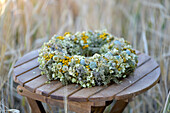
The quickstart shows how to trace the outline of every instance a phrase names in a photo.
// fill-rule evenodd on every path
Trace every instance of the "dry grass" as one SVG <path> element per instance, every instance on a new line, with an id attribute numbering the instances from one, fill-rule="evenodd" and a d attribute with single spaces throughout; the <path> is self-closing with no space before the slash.
<path id="1" fill-rule="evenodd" d="M 75 31 L 102 29 L 107 29 L 111 33 L 117 36 L 121 36 L 130 41 L 134 48 L 144 52 L 155 58 L 160 65 L 162 74 L 160 83 L 145 93 L 135 98 L 133 102 L 131 102 L 125 110 L 125 113 L 158 113 L 163 111 L 164 106 L 170 85 L 170 31 L 170 1 L 168 0 L 95 0 L 59 0 L 0 0 L 0 79 L 1 99 L 0 110 L 4 110 L 6 107 L 19 109 L 23 112 L 27 112 L 29 111 L 27 103 L 25 103 L 25 99 L 18 95 L 17 94 L 15 88 L 15 84 L 13 84 L 12 74 L 13 66 L 18 58 L 28 52 L 41 46 L 43 42 L 48 40 L 54 33 L 61 34 L 66 31 L 77 32 Z M 20 102 L 22 106 L 18 105 Z"/>

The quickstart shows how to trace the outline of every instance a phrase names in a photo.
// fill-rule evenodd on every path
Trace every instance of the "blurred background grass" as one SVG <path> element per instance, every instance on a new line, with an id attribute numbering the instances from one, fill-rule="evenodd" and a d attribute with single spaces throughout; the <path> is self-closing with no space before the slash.
<path id="1" fill-rule="evenodd" d="M 148 91 L 135 98 L 128 106 L 123 113 L 158 113 L 163 111 L 164 105 L 169 106 L 169 101 L 165 104 L 170 86 L 170 22 L 170 0 L 97 0 L 0 0 L 0 97 L 0 111 L 7 109 L 19 109 L 23 113 L 31 112 L 24 97 L 19 96 L 16 92 L 16 85 L 13 81 L 13 67 L 18 58 L 30 51 L 40 47 L 44 41 L 48 41 L 53 34 L 62 34 L 67 31 L 73 32 L 85 30 L 107 29 L 111 33 L 117 36 L 120 36 L 131 42 L 134 48 L 140 50 L 156 59 L 161 68 L 161 78 L 159 84 Z M 45 104 L 45 107 L 48 112 L 55 112 L 51 106 Z M 62 112 L 60 108 L 58 112 Z"/>

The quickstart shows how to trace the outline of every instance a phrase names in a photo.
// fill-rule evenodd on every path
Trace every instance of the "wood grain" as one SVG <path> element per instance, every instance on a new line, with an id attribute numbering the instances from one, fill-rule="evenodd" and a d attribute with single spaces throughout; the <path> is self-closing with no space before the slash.
<path id="1" fill-rule="evenodd" d="M 34 100 L 36 100 L 46 103 L 53 105 L 58 106 L 62 108 L 64 108 L 64 102 L 65 104 L 64 100 L 60 100 L 52 99 L 52 98 L 41 95 L 31 92 L 25 88 L 19 85 L 18 87 L 17 85 L 17 91 L 19 95 L 20 93 L 20 95 L 28 97 Z M 68 101 L 67 106 L 68 110 L 73 111 L 77 113 L 90 113 L 91 111 L 91 106 L 95 105 L 94 104 L 93 102 L 80 102 L 82 103 L 78 102 Z"/>
<path id="2" fill-rule="evenodd" d="M 18 83 L 22 86 L 27 82 L 28 82 L 40 76 L 41 76 L 41 69 L 40 71 L 39 67 L 37 67 L 33 69 L 25 73 L 24 73 L 21 75 L 17 77 L 16 78 Z"/>
<path id="3" fill-rule="evenodd" d="M 35 92 L 36 88 L 40 87 L 40 86 L 44 85 L 47 80 L 46 76 L 44 75 L 40 76 L 39 77 L 34 79 L 31 81 L 30 81 L 24 85 L 25 88 L 32 92 Z"/>
<path id="4" fill-rule="evenodd" d="M 15 68 L 14 69 L 14 73 L 16 77 L 20 75 L 33 69 L 39 66 L 38 59 L 37 57 L 36 59 L 34 59 L 17 67 Z"/>
<path id="5" fill-rule="evenodd" d="M 14 67 L 14 68 L 23 64 L 38 57 L 38 50 L 33 50 L 35 51 L 32 51 L 26 54 L 17 61 Z"/>
<path id="6" fill-rule="evenodd" d="M 50 96 L 48 95 L 50 94 L 56 90 L 62 87 L 62 83 L 58 81 L 53 81 L 50 83 L 44 84 L 44 85 L 36 89 L 36 93 L 39 94 L 46 96 Z"/>
<path id="7" fill-rule="evenodd" d="M 124 99 L 129 98 L 133 98 L 133 97 L 146 91 L 152 87 L 158 82 L 160 75 L 160 69 L 159 67 L 157 68 L 146 76 L 141 79 L 135 83 L 130 87 L 129 87 L 123 91 L 117 94 L 115 97 L 116 100 Z"/>
<path id="8" fill-rule="evenodd" d="M 64 100 L 60 100 L 52 99 L 51 97 L 47 97 L 36 93 L 31 92 L 25 88 L 19 85 L 17 87 L 17 93 L 23 96 L 29 97 L 35 100 L 42 101 L 40 102 L 48 103 L 52 105 L 58 105 L 62 107 L 64 107 Z M 80 106 L 82 107 L 82 105 L 95 106 L 105 106 L 105 101 L 97 102 L 82 102 L 68 101 L 68 106 L 69 104 L 73 105 L 81 107 Z"/>
<path id="9" fill-rule="evenodd" d="M 93 94 L 97 92 L 98 92 L 106 86 L 95 86 L 97 87 L 88 88 L 84 88 L 80 90 L 68 97 L 69 100 L 75 101 L 79 100 L 77 101 L 88 101 L 88 97 L 89 97 Z"/>
<path id="10" fill-rule="evenodd" d="M 140 54 L 138 57 L 138 61 L 137 66 L 139 66 L 143 64 L 149 60 L 150 59 L 152 58 L 150 57 L 145 54 Z"/>
<path id="11" fill-rule="evenodd" d="M 65 86 L 59 89 L 50 95 L 51 98 L 56 99 L 64 99 L 66 96 L 66 98 L 70 95 L 81 89 L 81 87 L 76 85 L 77 84 L 72 84 Z"/>

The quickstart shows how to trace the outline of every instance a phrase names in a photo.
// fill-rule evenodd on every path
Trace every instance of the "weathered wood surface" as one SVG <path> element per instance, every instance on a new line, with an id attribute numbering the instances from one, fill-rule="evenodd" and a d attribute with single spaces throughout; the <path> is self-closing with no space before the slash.
<path id="1" fill-rule="evenodd" d="M 41 73 L 41 69 L 40 71 L 39 67 L 35 67 L 37 68 L 32 69 L 32 71 L 29 71 L 24 73 L 20 76 L 17 77 L 17 82 L 21 85 L 23 86 L 24 84 L 42 75 L 39 73 Z"/>
<path id="2" fill-rule="evenodd" d="M 32 113 L 46 113 L 43 106 L 41 102 L 28 97 L 27 96 L 27 100 L 32 110 Z"/>
<path id="3" fill-rule="evenodd" d="M 49 97 L 44 96 L 39 94 L 34 93 L 19 85 L 18 84 L 17 90 L 18 94 L 23 95 L 21 96 L 30 97 L 32 99 L 31 101 L 33 101 L 33 103 L 34 105 L 35 103 L 35 101 L 34 101 L 32 100 L 38 100 L 39 101 L 53 105 L 58 106 L 62 108 L 64 108 L 64 104 L 65 104 L 64 100 L 59 100 L 53 99 Z M 91 106 L 105 106 L 105 102 L 95 102 L 97 103 L 91 102 L 81 102 L 67 101 L 67 106 L 68 110 L 73 111 L 77 113 L 91 113 Z M 34 106 L 31 108 L 36 107 L 36 105 Z M 31 103 L 29 104 L 32 105 Z M 39 108 L 38 109 L 39 111 Z"/>
<path id="4" fill-rule="evenodd" d="M 123 101 L 121 100 L 117 100 L 115 104 L 112 108 L 110 112 L 111 113 L 122 113 L 126 106 L 127 106 L 128 102 Z"/>
<path id="5" fill-rule="evenodd" d="M 81 89 L 81 87 L 80 86 L 76 86 L 76 84 L 70 84 L 66 86 L 64 86 L 51 94 L 50 97 L 56 99 L 61 99 L 61 100 L 65 98 L 69 98 L 67 97 L 72 94 Z"/>
<path id="6" fill-rule="evenodd" d="M 31 52 L 26 54 L 17 61 L 14 67 L 20 66 L 20 65 L 25 63 L 31 60 L 36 58 L 37 56 L 38 58 L 38 50 L 33 50 L 35 51 L 31 51 Z"/>
<path id="7" fill-rule="evenodd" d="M 26 89 L 34 93 L 41 95 L 45 97 L 49 97 L 53 99 L 58 99 L 62 100 L 66 97 L 71 101 L 79 101 L 83 102 L 92 101 L 94 102 L 101 101 L 101 102 L 108 101 L 115 99 L 127 99 L 146 91 L 147 90 L 156 84 L 159 78 L 160 74 L 160 68 L 156 61 L 150 57 L 138 51 L 136 51 L 139 57 L 139 63 L 138 61 L 137 67 L 133 74 L 124 79 L 123 79 L 121 84 L 113 84 L 106 86 L 100 86 L 89 88 L 82 88 L 79 86 L 74 85 L 76 84 L 72 84 L 65 86 L 64 86 L 58 81 L 54 81 L 49 84 L 44 83 L 48 80 L 47 79 L 46 76 L 43 76 L 39 73 L 42 71 L 38 68 L 39 64 L 37 61 L 38 59 L 38 54 L 37 50 L 34 51 L 29 53 L 25 55 L 17 61 L 17 62 L 14 69 L 14 80 Z"/>
<path id="8" fill-rule="evenodd" d="M 156 73 L 160 73 L 160 68 L 156 68 L 156 69 L 152 71 L 152 72 L 147 75 L 149 76 L 145 76 L 141 79 L 135 83 L 130 87 L 129 87 L 123 91 L 116 95 L 115 99 L 120 100 L 128 98 L 131 98 L 141 93 L 146 90 L 150 89 L 152 87 L 158 82 L 159 78 L 160 77 L 156 77 L 154 76 L 158 74 Z"/>
<path id="9" fill-rule="evenodd" d="M 52 81 L 51 83 L 47 83 L 47 84 L 40 87 L 36 89 L 36 93 L 41 95 L 48 96 L 50 96 L 48 95 L 52 93 L 56 90 L 57 90 L 62 87 L 62 83 L 58 81 Z"/>

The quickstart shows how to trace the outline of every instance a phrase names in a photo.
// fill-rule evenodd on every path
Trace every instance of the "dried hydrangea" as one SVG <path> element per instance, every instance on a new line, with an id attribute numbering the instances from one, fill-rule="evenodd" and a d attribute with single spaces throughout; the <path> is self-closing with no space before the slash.
<path id="1" fill-rule="evenodd" d="M 79 84 L 83 87 L 90 87 L 95 86 L 106 85 L 112 82 L 119 83 L 121 79 L 126 77 L 133 72 L 137 65 L 138 59 L 137 61 L 137 56 L 135 52 L 129 42 L 128 42 L 122 38 L 118 38 L 108 33 L 108 32 L 104 30 L 102 31 L 88 31 L 78 32 L 74 34 L 67 32 L 62 36 L 54 35 L 48 42 L 44 43 L 42 47 L 39 51 L 39 55 L 38 62 L 40 63 L 39 67 L 41 70 L 41 74 L 47 76 L 48 80 L 54 80 L 58 79 L 64 84 L 74 83 Z"/>

